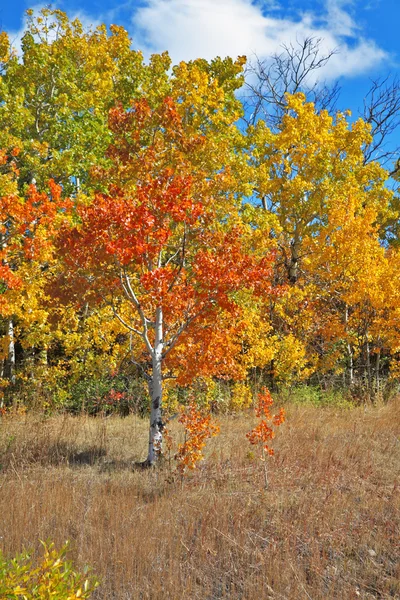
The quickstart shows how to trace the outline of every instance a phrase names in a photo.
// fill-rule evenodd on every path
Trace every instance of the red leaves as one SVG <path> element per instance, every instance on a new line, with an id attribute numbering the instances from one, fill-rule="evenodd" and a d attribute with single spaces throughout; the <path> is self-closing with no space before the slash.
<path id="1" fill-rule="evenodd" d="M 191 197 L 191 177 L 173 177 L 169 170 L 153 181 L 137 187 L 136 191 L 129 196 L 123 196 L 119 189 L 113 196 L 97 195 L 93 205 L 80 207 L 77 212 L 82 221 L 82 227 L 76 229 L 83 256 L 86 248 L 91 249 L 86 257 L 89 262 L 91 256 L 95 261 L 106 260 L 106 254 L 115 257 L 123 266 L 133 262 L 138 264 L 149 263 L 157 264 L 156 260 L 159 253 L 174 233 L 179 224 L 192 225 L 197 221 L 203 212 L 203 207 Z"/>
<path id="2" fill-rule="evenodd" d="M 179 419 L 179 423 L 183 424 L 185 429 L 185 440 L 183 444 L 179 444 L 175 459 L 177 463 L 177 470 L 183 475 L 187 469 L 192 470 L 195 468 L 198 461 L 203 459 L 203 450 L 206 444 L 206 440 L 218 434 L 220 429 L 219 426 L 211 422 L 211 414 L 198 408 L 193 400 L 188 407 L 182 411 Z"/>
<path id="3" fill-rule="evenodd" d="M 163 346 L 168 367 L 185 373 L 187 381 L 200 371 L 219 368 L 225 376 L 234 370 L 237 334 L 236 322 L 241 313 L 238 299 L 243 292 L 264 295 L 270 292 L 272 254 L 261 258 L 257 243 L 252 244 L 252 231 L 241 218 L 228 169 L 224 169 L 214 156 L 215 148 L 202 130 L 181 117 L 182 106 L 167 97 L 155 107 L 143 99 L 134 102 L 128 111 L 118 104 L 110 113 L 109 125 L 115 139 L 108 153 L 114 164 L 103 179 L 108 194 L 98 194 L 90 206 L 79 206 L 76 210 L 81 223 L 71 231 L 65 231 L 59 245 L 79 287 L 84 286 L 83 301 L 98 299 L 111 305 L 126 326 L 140 335 L 148 351 L 155 338 L 154 328 L 156 309 L 161 308 L 163 315 Z M 209 145 L 207 154 L 198 151 L 205 139 Z M 187 357 L 193 358 L 192 364 L 186 369 Z"/>
<path id="4" fill-rule="evenodd" d="M 222 306 L 228 309 L 232 307 L 232 294 L 243 289 L 248 289 L 264 294 L 271 292 L 271 278 L 273 257 L 270 255 L 260 258 L 251 253 L 244 243 L 242 230 L 238 227 L 234 227 L 227 232 L 212 232 L 203 236 L 207 247 L 199 251 L 194 262 L 194 268 L 196 272 L 196 277 L 202 284 L 205 290 Z"/>
<path id="5" fill-rule="evenodd" d="M 173 269 L 169 266 L 158 268 L 145 273 L 140 276 L 140 282 L 142 285 L 145 292 L 150 293 L 157 304 L 163 303 L 168 294 L 168 291 L 173 282 L 175 275 Z"/>
<path id="6" fill-rule="evenodd" d="M 231 227 L 228 218 L 223 226 L 216 220 L 213 206 L 208 197 L 194 195 L 192 188 L 192 176 L 174 175 L 171 169 L 165 169 L 162 175 L 140 185 L 130 195 L 115 187 L 112 195 L 98 194 L 92 205 L 77 207 L 81 225 L 63 236 L 59 247 L 75 274 L 76 287 L 86 286 L 84 298 L 98 299 L 102 302 L 106 299 L 114 304 L 124 298 L 131 304 L 132 318 L 137 318 L 137 301 L 150 322 L 154 322 L 154 312 L 157 306 L 162 306 L 167 333 L 165 339 L 166 349 L 170 340 L 176 345 L 175 335 L 185 347 L 185 357 L 173 350 L 168 355 L 168 364 L 174 367 L 179 356 L 179 366 L 186 365 L 186 357 L 193 358 L 193 364 L 184 370 L 187 381 L 201 370 L 206 372 L 218 370 L 225 375 L 234 371 L 235 365 L 233 355 L 237 352 L 235 322 L 242 312 L 235 296 L 245 289 L 261 294 L 270 293 L 272 255 L 260 257 L 253 253 L 248 240 L 249 234 L 237 218 Z M 124 283 L 124 277 L 128 277 L 134 289 L 135 301 Z M 226 319 L 220 319 L 221 313 L 226 313 Z"/>
<path id="7" fill-rule="evenodd" d="M 188 175 L 184 177 L 179 175 L 174 175 L 173 169 L 166 169 L 157 178 L 144 185 L 138 186 L 136 192 L 137 202 L 140 206 L 145 207 L 156 217 L 155 221 L 155 225 L 171 229 L 171 220 L 174 225 L 177 223 L 185 223 L 192 226 L 204 212 L 204 208 L 201 202 L 194 199 L 191 192 L 192 182 L 192 177 Z"/>
<path id="8" fill-rule="evenodd" d="M 70 201 L 61 199 L 61 188 L 53 181 L 49 182 L 50 195 L 39 193 L 34 185 L 29 186 L 27 197 L 23 199 L 13 195 L 0 197 L 1 232 L 3 240 L 0 256 L 2 263 L 0 276 L 9 288 L 20 286 L 21 282 L 15 272 L 18 268 L 20 261 L 26 259 L 30 260 L 39 258 L 50 247 L 56 228 L 56 217 L 69 209 Z"/>
<path id="9" fill-rule="evenodd" d="M 275 415 L 271 415 L 270 408 L 273 404 L 273 400 L 268 390 L 265 387 L 258 395 L 258 400 L 255 409 L 256 416 L 261 420 L 247 435 L 249 442 L 253 445 L 261 445 L 264 450 L 268 452 L 268 454 L 273 455 L 275 451 L 269 446 L 269 442 L 275 437 L 275 433 L 271 426 L 267 423 L 271 422 L 276 427 L 282 424 L 285 419 L 285 412 L 283 408 L 280 409 L 279 413 Z"/>

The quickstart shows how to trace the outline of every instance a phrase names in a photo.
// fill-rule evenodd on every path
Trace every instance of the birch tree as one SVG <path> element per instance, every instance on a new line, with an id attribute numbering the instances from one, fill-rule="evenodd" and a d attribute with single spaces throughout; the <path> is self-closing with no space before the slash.
<path id="1" fill-rule="evenodd" d="M 210 63 L 202 60 L 181 64 L 174 68 L 167 93 L 162 99 L 149 95 L 133 101 L 128 111 L 120 104 L 110 111 L 109 120 L 112 142 L 107 152 L 112 164 L 111 169 L 94 168 L 101 193 L 77 206 L 78 226 L 64 231 L 59 246 L 70 274 L 65 283 L 78 302 L 107 304 L 132 337 L 132 359 L 141 369 L 148 382 L 151 407 L 149 446 L 146 464 L 153 465 L 161 448 L 163 378 L 169 375 L 188 381 L 203 369 L 202 359 L 217 335 L 220 347 L 206 373 L 232 374 L 229 336 L 241 310 L 238 295 L 246 290 L 250 293 L 268 290 L 271 256 L 252 242 L 256 231 L 242 216 L 241 190 L 246 185 L 235 176 L 246 168 L 245 158 L 235 153 L 235 143 L 240 136 L 235 126 L 242 107 L 233 94 L 239 85 L 243 59 L 237 61 L 217 59 Z M 188 369 L 178 357 L 182 349 L 192 362 Z"/>
<path id="2" fill-rule="evenodd" d="M 234 321 L 241 312 L 236 294 L 245 290 L 259 293 L 267 291 L 272 258 L 252 251 L 253 229 L 242 221 L 240 214 L 240 203 L 230 191 L 231 177 L 226 169 L 199 173 L 191 163 L 193 148 L 200 147 L 207 155 L 207 143 L 214 144 L 213 139 L 186 128 L 180 106 L 168 96 L 157 109 L 152 110 L 144 99 L 133 104 L 129 112 L 117 108 L 110 116 L 112 129 L 129 142 L 129 148 L 120 140 L 110 151 L 123 173 L 137 163 L 135 186 L 110 186 L 108 194 L 98 194 L 91 205 L 78 207 L 79 226 L 64 231 L 60 241 L 60 249 L 64 248 L 66 265 L 71 273 L 71 286 L 83 300 L 110 304 L 118 321 L 137 339 L 132 351 L 132 358 L 142 370 L 148 382 L 151 407 L 148 454 L 145 465 L 154 465 L 161 450 L 163 425 L 162 412 L 163 378 L 178 370 L 173 355 L 179 346 L 188 348 L 200 339 L 206 348 L 217 331 L 221 349 L 214 361 L 214 371 L 226 375 L 229 362 L 227 333 L 223 326 L 226 320 Z M 171 150 L 171 144 L 175 146 L 173 169 L 156 158 Z M 202 357 L 192 353 L 193 373 L 201 371 Z M 147 147 L 140 143 L 140 137 L 148 135 L 150 129 L 155 133 Z M 185 380 L 190 381 L 190 371 Z"/>

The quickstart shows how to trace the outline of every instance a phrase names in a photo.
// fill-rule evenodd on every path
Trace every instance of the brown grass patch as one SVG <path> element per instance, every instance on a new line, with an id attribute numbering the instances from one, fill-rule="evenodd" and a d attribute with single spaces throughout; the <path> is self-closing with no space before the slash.
<path id="1" fill-rule="evenodd" d="M 277 456 L 268 462 L 270 488 L 264 491 L 262 466 L 244 436 L 253 424 L 248 416 L 220 418 L 221 434 L 209 443 L 207 460 L 184 482 L 167 483 L 168 467 L 148 472 L 132 471 L 130 464 L 146 454 L 147 423 L 138 419 L 63 417 L 44 419 L 39 416 L 4 420 L 0 425 L 0 543 L 6 555 L 13 555 L 24 547 L 38 548 L 38 540 L 50 538 L 60 545 L 68 538 L 72 546 L 71 557 L 79 568 L 89 563 L 102 582 L 94 599 L 189 599 L 285 599 L 292 600 L 400 598 L 400 508 L 398 480 L 400 461 L 400 401 L 384 407 L 343 411 L 306 407 L 289 407 L 287 422 L 278 431 L 275 446 Z"/>

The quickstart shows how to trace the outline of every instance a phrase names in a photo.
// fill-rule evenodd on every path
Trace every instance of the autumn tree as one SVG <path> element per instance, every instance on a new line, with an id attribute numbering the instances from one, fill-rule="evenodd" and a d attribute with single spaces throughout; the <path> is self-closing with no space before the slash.
<path id="1" fill-rule="evenodd" d="M 321 333 L 316 330 L 316 324 L 325 316 L 336 344 L 340 338 L 335 337 L 331 311 L 319 304 L 322 315 L 314 313 L 326 287 L 331 302 L 338 300 L 339 288 L 335 289 L 335 277 L 324 285 L 321 268 L 335 270 L 342 265 L 341 275 L 337 279 L 338 283 L 347 271 L 346 265 L 355 260 L 355 248 L 360 248 L 354 268 L 356 272 L 379 271 L 378 263 L 367 267 L 369 254 L 360 245 L 372 238 L 376 249 L 380 248 L 380 226 L 391 214 L 391 194 L 386 187 L 387 173 L 378 163 L 366 162 L 364 150 L 371 140 L 370 126 L 360 119 L 351 125 L 343 112 L 332 116 L 326 111 L 317 112 L 313 104 L 305 101 L 304 94 L 286 97 L 287 107 L 278 131 L 273 133 L 262 120 L 248 130 L 249 159 L 254 171 L 254 194 L 262 209 L 276 218 L 273 234 L 277 248 L 276 281 L 287 281 L 290 287 L 284 298 L 273 306 L 273 332 L 283 341 L 291 339 L 293 358 L 292 371 L 296 357 L 303 357 L 303 365 L 315 370 L 320 363 L 318 356 L 327 357 L 326 347 L 318 343 Z M 327 263 L 327 253 L 333 245 L 339 264 Z M 350 222 L 354 225 L 351 235 L 342 233 Z M 341 298 L 342 322 L 346 319 L 346 306 Z M 357 284 L 358 290 L 369 285 L 366 280 Z"/>
<path id="2" fill-rule="evenodd" d="M 9 359 L 8 368 L 10 381 L 15 383 L 14 316 L 21 317 L 30 332 L 30 341 L 33 337 L 37 346 L 43 339 L 43 326 L 46 321 L 47 313 L 42 304 L 45 293 L 43 286 L 43 266 L 53 259 L 52 250 L 52 239 L 55 233 L 59 219 L 63 219 L 63 214 L 70 204 L 61 198 L 61 188 L 50 181 L 48 193 L 39 193 L 34 185 L 29 186 L 25 197 L 20 197 L 16 192 L 0 197 L 0 211 L 1 219 L 0 232 L 1 246 L 0 257 L 1 261 L 0 274 L 2 285 L 0 300 L 0 314 L 7 322 L 6 340 L 8 347 L 4 357 Z"/>
<path id="3" fill-rule="evenodd" d="M 274 383 L 307 380 L 314 374 L 340 373 L 349 385 L 359 376 L 371 387 L 388 361 L 393 367 L 398 350 L 398 300 L 396 291 L 398 256 L 398 198 L 387 189 L 388 173 L 373 159 L 390 159 L 382 153 L 385 142 L 396 126 L 399 97 L 396 82 L 375 82 L 364 108 L 364 118 L 352 122 L 348 114 L 331 110 L 338 92 L 315 83 L 332 54 L 322 55 L 318 39 L 290 44 L 269 61 L 255 61 L 248 72 L 245 112 L 239 98 L 245 59 L 183 62 L 172 68 L 168 54 L 154 55 L 146 64 L 140 51 L 133 50 L 127 32 L 119 26 L 84 28 L 78 19 L 71 22 L 63 12 L 46 8 L 35 14 L 30 10 L 20 58 L 13 51 L 6 33 L 0 33 L 0 205 L 2 269 L 1 318 L 3 374 L 15 381 L 15 340 L 25 359 L 40 352 L 45 371 L 46 351 L 57 349 L 51 368 L 74 382 L 81 377 L 114 371 L 128 355 L 151 384 L 153 401 L 159 396 L 160 373 L 185 386 L 199 374 L 211 385 L 215 374 L 242 380 L 232 388 L 237 396 L 250 369 L 267 369 Z M 64 240 L 53 246 L 59 223 L 64 222 Z M 153 426 L 149 462 L 154 460 L 154 441 L 161 432 Z M 268 274 L 271 255 L 275 256 L 272 283 Z M 158 423 L 160 413 L 154 407 L 151 423 Z M 241 128 L 244 117 L 251 124 L 245 132 Z"/>
<path id="4" fill-rule="evenodd" d="M 340 88 L 338 82 L 327 82 L 325 77 L 332 59 L 335 55 L 340 55 L 341 49 L 333 47 L 325 51 L 323 39 L 315 37 L 305 37 L 286 43 L 273 55 L 261 58 L 256 55 L 249 57 L 246 69 L 246 81 L 243 92 L 243 100 L 246 111 L 245 120 L 248 125 L 254 125 L 260 118 L 274 131 L 279 130 L 282 118 L 287 110 L 286 94 L 304 93 L 307 102 L 313 102 L 317 114 L 325 110 L 332 114 L 340 104 Z M 397 159 L 400 151 L 395 138 L 395 134 L 400 124 L 399 112 L 400 106 L 400 82 L 394 74 L 371 81 L 371 85 L 356 113 L 371 127 L 371 138 L 364 148 L 365 162 L 378 161 L 394 176 L 398 171 Z"/>
<path id="5" fill-rule="evenodd" d="M 20 189 L 34 179 L 41 189 L 50 178 L 62 185 L 64 194 L 76 193 L 77 189 L 85 190 L 90 184 L 90 166 L 103 164 L 110 137 L 107 123 L 109 110 L 117 100 L 127 106 L 131 99 L 142 94 L 156 96 L 164 93 L 171 61 L 167 55 L 154 55 L 146 65 L 142 53 L 132 48 L 128 33 L 123 27 L 111 25 L 109 31 L 105 25 L 85 29 L 79 19 L 69 20 L 65 13 L 57 9 L 44 8 L 37 12 L 27 10 L 27 25 L 22 40 L 22 57 L 13 52 L 6 34 L 1 34 L 0 49 L 0 148 L 18 147 L 20 151 L 17 161 L 19 172 L 18 182 Z M 157 79 L 157 86 L 152 85 Z"/>
<path id="6" fill-rule="evenodd" d="M 45 191 L 50 178 L 60 185 L 63 197 L 91 191 L 91 165 L 104 167 L 110 163 L 105 151 L 112 140 L 108 124 L 108 112 L 117 100 L 126 107 L 135 96 L 145 94 L 149 101 L 163 95 L 169 80 L 170 59 L 167 54 L 155 55 L 145 64 L 141 51 L 133 50 L 127 30 L 114 24 L 108 30 L 106 25 L 85 29 L 79 19 L 71 20 L 61 10 L 44 8 L 37 12 L 28 11 L 26 31 L 22 37 L 22 47 L 20 56 L 13 50 L 6 32 L 0 33 L 0 197 L 15 196 L 17 204 L 22 205 L 30 184 L 35 181 L 38 190 Z M 63 315 L 47 303 L 45 288 L 50 269 L 54 270 L 58 259 L 53 255 L 51 261 L 41 265 L 37 264 L 33 275 L 33 262 L 28 263 L 23 294 L 14 294 L 11 304 L 11 289 L 5 288 L 10 310 L 0 326 L 5 362 L 13 362 L 15 355 L 13 340 L 24 345 L 24 359 L 38 346 L 60 345 L 66 350 L 70 366 L 82 364 L 70 358 L 83 353 L 85 364 L 96 348 L 104 350 L 104 341 L 88 332 L 101 315 L 103 332 L 119 329 L 115 323 L 110 327 L 110 315 L 105 311 L 74 311 L 71 306 Z M 69 325 L 55 326 L 57 314 Z M 2 224 L 10 219 L 5 209 L 0 216 Z M 74 351 L 77 345 L 76 337 L 78 331 L 82 334 L 78 352 Z M 92 362 L 85 366 L 91 371 Z"/>
<path id="7" fill-rule="evenodd" d="M 170 375 L 186 382 L 201 372 L 203 355 L 211 344 L 218 349 L 211 364 L 207 364 L 207 373 L 231 374 L 228 339 L 236 319 L 241 313 L 239 294 L 268 292 L 271 256 L 253 242 L 255 229 L 241 217 L 241 202 L 235 177 L 238 167 L 233 141 L 238 134 L 234 126 L 240 107 L 234 96 L 234 90 L 240 83 L 241 62 L 217 61 L 210 64 L 203 61 L 180 65 L 173 71 L 169 95 L 152 104 L 146 97 L 134 102 L 128 111 L 120 105 L 111 111 L 109 121 L 114 140 L 107 153 L 114 164 L 110 170 L 97 169 L 97 176 L 105 191 L 96 195 L 93 202 L 77 204 L 78 226 L 64 231 L 59 248 L 65 250 L 65 261 L 71 276 L 65 283 L 80 301 L 109 305 L 120 322 L 137 341 L 132 346 L 132 358 L 142 369 L 148 381 L 151 406 L 149 449 L 146 464 L 153 465 L 161 446 L 163 425 L 162 418 L 163 377 Z M 177 358 L 182 349 L 192 363 L 189 368 Z"/>

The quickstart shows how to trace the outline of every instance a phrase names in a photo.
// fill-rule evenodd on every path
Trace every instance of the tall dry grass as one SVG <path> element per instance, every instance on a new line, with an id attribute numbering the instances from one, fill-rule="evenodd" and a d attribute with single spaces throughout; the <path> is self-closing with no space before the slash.
<path id="1" fill-rule="evenodd" d="M 25 547 L 38 548 L 38 540 L 50 538 L 60 545 L 68 538 L 72 543 L 72 558 L 78 567 L 89 563 L 102 582 L 94 597 L 98 599 L 189 599 L 285 599 L 292 600 L 400 598 L 400 509 L 398 480 L 400 461 L 400 401 L 384 407 L 343 411 L 306 407 L 289 407 L 287 423 L 279 429 L 275 443 L 276 457 L 268 462 L 270 489 L 263 489 L 263 468 L 244 436 L 252 424 L 249 416 L 220 418 L 221 434 L 209 443 L 207 460 L 187 480 L 167 483 L 168 465 L 153 471 L 133 471 L 130 464 L 146 455 L 147 423 L 138 419 L 63 417 L 47 419 L 33 416 L 3 420 L 0 426 L 0 542 L 5 553 L 11 556 Z"/>

